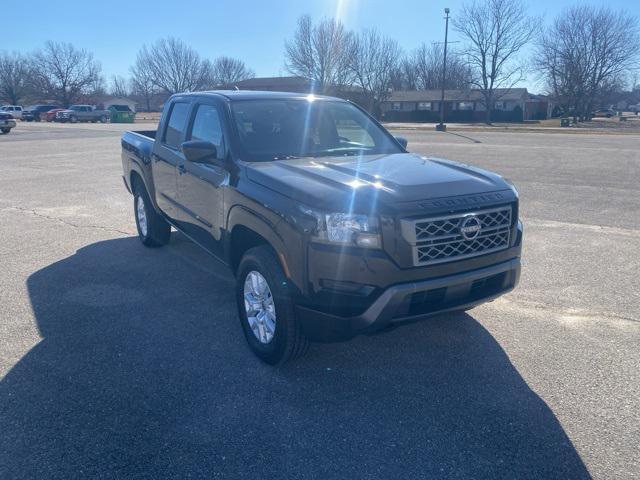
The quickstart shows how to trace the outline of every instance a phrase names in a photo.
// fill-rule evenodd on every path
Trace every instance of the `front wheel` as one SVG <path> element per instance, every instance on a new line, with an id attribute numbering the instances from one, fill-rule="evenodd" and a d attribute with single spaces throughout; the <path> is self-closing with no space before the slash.
<path id="1" fill-rule="evenodd" d="M 100 122 L 103 123 L 107 123 L 107 119 L 108 120 L 106 116 L 104 115 L 100 117 Z"/>
<path id="2" fill-rule="evenodd" d="M 170 238 L 171 227 L 161 215 L 157 213 L 152 205 L 146 190 L 142 188 L 137 188 L 134 194 L 134 211 L 138 235 L 141 242 L 148 247 L 158 247 L 167 244 Z"/>
<path id="3" fill-rule="evenodd" d="M 77 117 L 73 116 L 71 116 L 69 120 L 72 123 L 77 123 L 78 121 Z"/>
<path id="4" fill-rule="evenodd" d="M 308 341 L 304 334 L 296 317 L 293 300 L 288 287 L 288 281 L 276 256 L 271 248 L 263 245 L 248 250 L 244 255 L 239 265 L 236 277 L 236 296 L 241 324 L 246 339 L 253 353 L 264 362 L 272 365 L 284 363 L 305 354 L 308 348 Z"/>

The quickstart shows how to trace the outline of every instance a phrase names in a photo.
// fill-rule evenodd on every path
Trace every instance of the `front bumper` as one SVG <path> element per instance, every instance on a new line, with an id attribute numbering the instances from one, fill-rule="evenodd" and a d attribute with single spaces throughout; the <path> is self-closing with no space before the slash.
<path id="1" fill-rule="evenodd" d="M 0 128 L 15 128 L 16 126 L 16 121 L 12 119 L 7 119 L 5 120 L 0 120 Z"/>
<path id="2" fill-rule="evenodd" d="M 358 334 L 372 332 L 382 329 L 391 324 L 415 320 L 450 311 L 465 310 L 494 299 L 515 288 L 519 281 L 521 266 L 519 256 L 505 262 L 474 270 L 426 280 L 395 285 L 388 288 L 361 314 L 347 317 L 340 316 L 299 305 L 297 309 L 298 318 L 307 336 L 314 341 L 336 341 L 348 339 Z"/>

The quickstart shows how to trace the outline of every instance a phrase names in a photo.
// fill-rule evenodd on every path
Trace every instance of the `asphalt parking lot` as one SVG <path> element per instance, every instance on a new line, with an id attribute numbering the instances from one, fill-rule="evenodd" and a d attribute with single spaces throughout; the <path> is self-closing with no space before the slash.
<path id="1" fill-rule="evenodd" d="M 0 140 L 0 478 L 381 478 L 640 478 L 640 135 L 402 131 L 411 151 L 451 158 L 495 170 L 513 180 L 519 188 L 525 229 L 522 282 L 514 293 L 464 314 L 442 316 L 341 344 L 313 345 L 305 358 L 279 369 L 263 365 L 248 351 L 236 316 L 229 272 L 177 233 L 164 249 L 147 250 L 136 240 L 131 198 L 122 185 L 119 138 L 126 125 L 53 125 L 21 123 Z"/>

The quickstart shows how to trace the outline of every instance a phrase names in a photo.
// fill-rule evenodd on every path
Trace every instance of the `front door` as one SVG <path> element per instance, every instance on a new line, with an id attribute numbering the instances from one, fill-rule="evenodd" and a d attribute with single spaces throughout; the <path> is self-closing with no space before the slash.
<path id="1" fill-rule="evenodd" d="M 195 240 L 215 254 L 220 256 L 222 249 L 222 230 L 224 225 L 223 200 L 223 191 L 229 180 L 229 173 L 222 167 L 188 161 L 183 159 L 177 168 L 178 200 L 183 210 L 179 215 L 179 222 L 182 229 Z M 201 103 L 194 107 L 195 111 L 190 128 L 184 141 L 193 140 L 209 141 L 217 147 L 217 157 L 221 159 L 225 158 L 225 148 L 223 139 L 222 116 L 219 107 L 214 103 Z"/>
<path id="2" fill-rule="evenodd" d="M 175 220 L 178 215 L 177 169 L 178 164 L 183 163 L 183 155 L 179 148 L 184 139 L 191 104 L 186 102 L 175 102 L 171 107 L 168 118 L 164 123 L 162 131 L 158 131 L 159 137 L 155 140 L 152 158 L 152 168 L 155 190 L 156 202 L 160 208 L 166 215 Z"/>

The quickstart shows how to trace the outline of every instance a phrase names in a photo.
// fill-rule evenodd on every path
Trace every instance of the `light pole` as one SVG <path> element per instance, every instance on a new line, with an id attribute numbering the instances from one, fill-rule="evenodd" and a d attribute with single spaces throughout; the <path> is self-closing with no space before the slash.
<path id="1" fill-rule="evenodd" d="M 440 123 L 436 127 L 436 131 L 446 131 L 446 126 L 444 123 L 444 111 L 445 89 L 446 74 L 447 54 L 448 32 L 448 28 L 450 8 L 445 8 L 444 10 L 446 15 L 445 20 L 446 20 L 445 31 L 444 51 L 443 58 L 442 78 L 441 83 L 441 91 L 440 114 Z"/>

